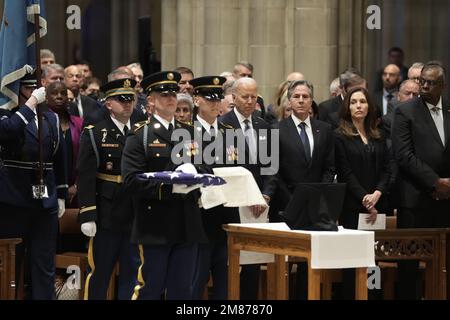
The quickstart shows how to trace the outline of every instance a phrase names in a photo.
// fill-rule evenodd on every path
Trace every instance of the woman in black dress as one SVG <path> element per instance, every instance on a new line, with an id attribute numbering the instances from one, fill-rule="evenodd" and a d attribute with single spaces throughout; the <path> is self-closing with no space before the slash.
<path id="1" fill-rule="evenodd" d="M 389 156 L 385 139 L 377 127 L 377 109 L 370 101 L 368 91 L 363 88 L 355 88 L 348 92 L 344 100 L 340 116 L 340 125 L 335 133 L 335 144 L 337 177 L 338 181 L 348 184 L 342 212 L 339 219 L 340 224 L 349 229 L 357 229 L 359 213 L 370 213 L 366 221 L 373 224 L 376 220 L 378 212 L 386 213 L 389 208 L 386 193 L 390 178 Z M 345 269 L 343 275 L 343 295 L 345 299 L 352 299 L 354 295 L 355 281 L 353 269 Z M 373 298 L 375 293 L 372 289 L 368 297 Z"/>

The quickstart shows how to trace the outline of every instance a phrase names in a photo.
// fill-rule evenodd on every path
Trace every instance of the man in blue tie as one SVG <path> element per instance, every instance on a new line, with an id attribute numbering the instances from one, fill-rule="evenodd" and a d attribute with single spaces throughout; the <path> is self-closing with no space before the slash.
<path id="1" fill-rule="evenodd" d="M 284 200 L 290 199 L 285 195 L 291 195 L 294 191 L 297 183 L 329 183 L 333 181 L 335 173 L 334 160 L 334 144 L 331 126 L 328 124 L 319 120 L 312 119 L 310 115 L 313 99 L 313 85 L 306 81 L 301 80 L 292 82 L 288 89 L 287 95 L 293 114 L 279 123 L 279 139 L 280 167 L 278 175 L 278 189 L 274 199 L 283 211 L 287 204 Z M 306 267 L 304 271 L 297 269 L 297 281 L 299 282 L 300 277 L 305 275 Z M 302 278 L 300 287 L 306 290 L 306 279 Z M 301 289 L 299 293 L 304 293 L 307 291 Z"/>

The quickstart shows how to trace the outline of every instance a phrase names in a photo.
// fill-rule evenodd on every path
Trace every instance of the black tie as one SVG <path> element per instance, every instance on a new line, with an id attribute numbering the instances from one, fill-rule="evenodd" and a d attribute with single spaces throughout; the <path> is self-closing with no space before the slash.
<path id="1" fill-rule="evenodd" d="M 305 155 L 307 163 L 309 163 L 311 159 L 311 154 L 310 145 L 307 133 L 306 132 L 306 126 L 305 122 L 302 122 L 298 125 L 300 129 L 300 135 L 303 146 L 304 147 Z"/>
<path id="2" fill-rule="evenodd" d="M 211 125 L 209 132 L 211 138 L 211 142 L 212 144 L 215 140 L 216 136 L 216 134 L 214 126 Z"/>
<path id="3" fill-rule="evenodd" d="M 169 123 L 168 130 L 170 132 L 174 131 L 173 130 L 173 124 L 171 123 Z"/>
<path id="4" fill-rule="evenodd" d="M 249 122 L 251 122 L 247 119 L 244 120 L 245 127 L 244 131 L 248 131 L 250 128 Z"/>
<path id="5" fill-rule="evenodd" d="M 127 136 L 129 130 L 126 124 L 123 129 L 124 136 Z"/>

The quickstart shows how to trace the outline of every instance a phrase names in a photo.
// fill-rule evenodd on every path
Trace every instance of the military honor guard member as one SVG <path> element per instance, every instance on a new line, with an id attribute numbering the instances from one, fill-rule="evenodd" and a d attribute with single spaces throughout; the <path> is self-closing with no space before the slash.
<path id="1" fill-rule="evenodd" d="M 67 184 L 64 143 L 61 143 L 62 135 L 57 115 L 52 112 L 44 112 L 42 122 L 43 139 L 39 142 L 38 133 L 38 121 L 36 115 L 37 105 L 45 101 L 45 88 L 36 89 L 36 78 L 28 75 L 21 79 L 19 102 L 19 106 L 10 111 L 0 109 L 0 238 L 22 238 L 24 242 L 17 250 L 18 261 L 15 274 L 19 276 L 25 247 L 30 258 L 31 284 L 31 298 L 42 300 L 54 299 L 55 271 L 55 259 L 57 238 L 58 216 L 62 216 L 65 210 L 64 203 L 67 191 Z M 44 185 L 41 185 L 38 173 L 39 150 L 39 143 L 42 143 L 43 161 L 43 177 Z"/>
<path id="2" fill-rule="evenodd" d="M 203 224 L 209 240 L 209 244 L 203 244 L 199 246 L 197 275 L 194 283 L 195 299 L 201 299 L 211 271 L 213 285 L 211 299 L 216 300 L 226 300 L 228 291 L 227 288 L 228 271 L 227 266 L 228 259 L 227 252 L 227 242 L 226 233 L 222 227 L 223 224 L 234 223 L 240 223 L 238 208 L 227 208 L 223 206 L 219 206 L 206 210 L 202 209 L 202 214 Z M 227 158 L 227 150 L 234 149 L 233 145 L 227 146 L 225 137 L 227 130 L 234 131 L 233 127 L 224 124 L 218 120 L 220 109 L 221 100 L 224 98 L 223 93 L 223 84 L 227 78 L 216 76 L 206 76 L 191 80 L 190 83 L 193 87 L 194 101 L 198 111 L 195 120 L 193 118 L 196 134 L 201 134 L 202 140 L 203 159 L 209 156 L 212 161 L 211 167 L 224 167 L 229 160 Z M 222 144 L 214 149 L 206 147 L 211 146 L 215 143 Z"/>
<path id="3" fill-rule="evenodd" d="M 133 109 L 135 97 L 134 87 L 136 83 L 133 79 L 120 79 L 109 82 L 101 88 L 105 95 L 105 105 L 110 115 L 94 125 L 90 125 L 85 128 L 81 137 L 78 165 L 79 175 L 78 187 L 80 208 L 79 219 L 82 232 L 90 238 L 89 247 L 89 265 L 91 270 L 86 280 L 85 299 L 95 300 L 106 299 L 109 282 L 116 263 L 119 263 L 119 273 L 118 296 L 119 300 L 130 300 L 136 283 L 137 270 L 139 263 L 139 254 L 137 246 L 130 243 L 131 226 L 133 219 L 132 200 L 131 193 L 124 188 L 122 177 L 121 162 L 122 154 L 127 138 L 127 134 L 135 124 L 130 119 Z"/>
<path id="4" fill-rule="evenodd" d="M 193 140 L 193 126 L 178 122 L 174 117 L 177 105 L 176 95 L 179 90 L 178 82 L 182 78 L 178 72 L 166 71 L 150 75 L 140 83 L 148 96 L 148 103 L 156 110 L 147 122 L 136 129 L 127 141 L 122 160 L 122 165 L 125 187 L 134 194 L 133 200 L 134 220 L 131 241 L 139 245 L 141 262 L 138 275 L 139 284 L 135 289 L 133 299 L 160 299 L 164 292 L 167 299 L 193 299 L 192 289 L 197 261 L 198 244 L 207 242 L 198 204 L 198 195 L 195 191 L 185 194 L 172 193 L 172 185 L 148 180 L 144 181 L 137 179 L 137 174 L 146 172 L 171 171 L 179 168 L 176 159 L 194 156 L 198 151 L 198 146 L 193 141 L 183 142 L 183 150 L 171 156 L 172 151 L 179 142 L 171 139 L 174 130 L 185 131 Z M 206 173 L 199 170 L 201 166 L 196 166 L 198 173 Z"/>

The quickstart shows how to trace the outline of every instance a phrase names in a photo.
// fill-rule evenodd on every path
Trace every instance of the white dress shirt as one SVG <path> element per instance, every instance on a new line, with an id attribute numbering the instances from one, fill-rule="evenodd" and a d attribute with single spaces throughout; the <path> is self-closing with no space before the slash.
<path id="1" fill-rule="evenodd" d="M 153 116 L 167 129 L 165 130 L 169 130 L 169 125 L 171 122 L 174 130 L 175 128 L 175 122 L 173 117 L 172 120 L 170 122 L 164 119 L 158 115 L 157 114 L 153 114 Z"/>
<path id="2" fill-rule="evenodd" d="M 218 132 L 218 123 L 217 119 L 211 124 L 210 124 L 199 116 L 200 115 L 197 115 L 197 119 L 205 130 L 211 135 L 210 129 L 211 131 L 211 126 L 215 127 L 214 128 L 214 136 L 218 137 L 217 136 Z"/>
<path id="3" fill-rule="evenodd" d="M 78 112 L 79 112 L 79 117 L 83 118 L 83 110 L 81 100 L 81 95 L 80 93 L 76 99 Z"/>
<path id="4" fill-rule="evenodd" d="M 303 121 L 302 121 L 293 114 L 291 116 L 293 120 L 299 135 L 299 139 L 300 137 L 300 131 L 299 124 L 302 122 L 306 123 L 305 124 L 306 134 L 307 134 L 310 146 L 311 157 L 312 159 L 312 156 L 314 148 L 314 139 L 312 131 L 311 121 L 309 116 Z"/>
<path id="5" fill-rule="evenodd" d="M 426 103 L 427 107 L 428 107 L 432 118 L 435 124 L 442 142 L 445 147 L 445 141 L 444 124 L 443 119 L 442 100 L 442 96 L 435 107 L 433 104 Z"/>
<path id="6" fill-rule="evenodd" d="M 129 119 L 126 125 L 114 118 L 115 117 L 110 116 L 112 121 L 121 132 L 123 135 L 124 133 L 124 127 L 127 126 L 128 132 L 130 131 L 131 125 L 130 121 Z"/>

